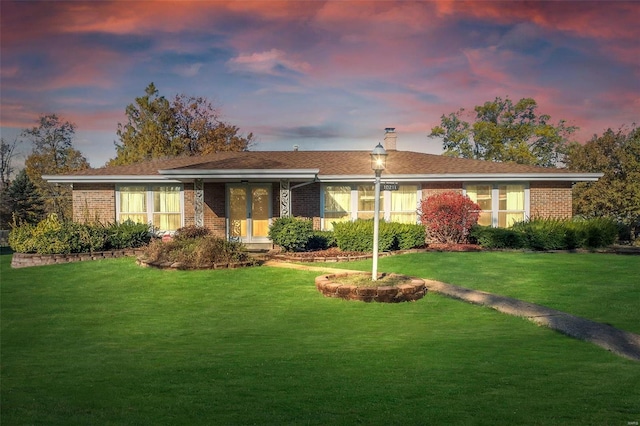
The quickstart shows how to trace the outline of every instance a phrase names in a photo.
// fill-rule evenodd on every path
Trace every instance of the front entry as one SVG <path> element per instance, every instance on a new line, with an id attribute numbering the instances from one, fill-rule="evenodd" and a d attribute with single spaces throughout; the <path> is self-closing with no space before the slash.
<path id="1" fill-rule="evenodd" d="M 228 231 L 229 239 L 246 243 L 269 243 L 268 235 L 271 215 L 271 184 L 243 184 L 241 185 L 228 185 Z"/>

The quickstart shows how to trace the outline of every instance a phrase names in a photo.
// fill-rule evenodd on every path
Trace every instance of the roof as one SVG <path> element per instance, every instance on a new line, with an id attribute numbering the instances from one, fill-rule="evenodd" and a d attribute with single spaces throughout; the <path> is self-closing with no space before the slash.
<path id="1" fill-rule="evenodd" d="M 88 182 L 159 181 L 187 181 L 195 179 L 216 180 L 243 179 L 278 179 L 330 181 L 348 181 L 371 180 L 372 174 L 369 151 L 244 151 L 240 152 L 223 152 L 195 157 L 183 157 L 151 161 L 135 164 L 82 170 L 70 175 L 42 176 L 50 182 Z M 597 180 L 601 174 L 575 172 L 565 169 L 548 168 L 510 163 L 502 163 L 451 157 L 407 151 L 388 151 L 387 166 L 382 176 L 388 180 L 410 181 L 465 180 L 566 180 L 574 181 Z"/>

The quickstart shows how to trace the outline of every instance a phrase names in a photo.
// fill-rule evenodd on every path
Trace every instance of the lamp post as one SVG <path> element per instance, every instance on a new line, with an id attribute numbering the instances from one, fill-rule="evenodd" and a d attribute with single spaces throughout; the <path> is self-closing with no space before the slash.
<path id="1" fill-rule="evenodd" d="M 382 172 L 386 167 L 386 160 L 387 154 L 383 146 L 379 143 L 371 153 L 371 166 L 375 173 L 374 207 L 374 224 L 373 247 L 373 259 L 372 280 L 377 281 L 378 246 L 379 232 L 380 195 L 380 180 Z"/>

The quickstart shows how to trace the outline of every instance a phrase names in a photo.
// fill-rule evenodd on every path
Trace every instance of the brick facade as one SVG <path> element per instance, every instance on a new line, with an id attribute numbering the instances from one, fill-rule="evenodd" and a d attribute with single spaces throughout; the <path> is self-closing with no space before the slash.
<path id="1" fill-rule="evenodd" d="M 321 187 L 320 183 L 314 183 L 294 189 L 291 193 L 291 210 L 292 216 L 309 218 L 313 220 L 313 228 L 318 231 L 321 227 L 321 214 L 320 210 L 321 202 Z"/>
<path id="2" fill-rule="evenodd" d="M 97 220 L 105 224 L 115 222 L 116 216 L 115 183 L 75 183 L 73 187 L 73 217 L 75 221 L 82 222 Z M 534 217 L 555 218 L 570 218 L 572 214 L 572 182 L 530 182 L 530 215 Z M 226 238 L 226 185 L 222 183 L 204 183 L 204 226 L 210 228 L 215 236 Z M 312 218 L 314 229 L 320 229 L 321 219 L 321 183 L 314 183 L 293 189 L 291 193 L 291 212 L 294 217 Z M 463 192 L 463 182 L 427 182 L 422 184 L 422 198 L 447 191 Z M 187 182 L 184 186 L 184 224 L 187 226 L 195 224 L 194 184 Z M 274 219 L 280 216 L 279 183 L 271 183 L 272 201 Z"/>
<path id="3" fill-rule="evenodd" d="M 224 183 L 204 183 L 204 226 L 211 229 L 213 235 L 222 238 L 226 238 L 226 206 L 225 202 L 226 194 L 226 188 Z"/>
<path id="4" fill-rule="evenodd" d="M 463 187 L 462 182 L 427 182 L 422 184 L 422 199 L 425 199 L 433 195 L 445 192 L 454 191 L 454 192 L 463 193 Z"/>
<path id="5" fill-rule="evenodd" d="M 113 223 L 116 219 L 115 196 L 115 184 L 111 183 L 75 183 L 73 186 L 72 196 L 73 204 L 73 220 L 77 222 L 87 222 L 98 221 L 104 224 Z"/>
<path id="6" fill-rule="evenodd" d="M 572 218 L 572 182 L 530 182 L 530 216 L 544 218 Z"/>

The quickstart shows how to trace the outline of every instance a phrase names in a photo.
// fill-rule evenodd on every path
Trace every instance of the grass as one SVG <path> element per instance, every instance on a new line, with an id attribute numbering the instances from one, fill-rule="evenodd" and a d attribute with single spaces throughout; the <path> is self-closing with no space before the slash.
<path id="1" fill-rule="evenodd" d="M 543 305 L 640 334 L 640 256 L 587 253 L 567 253 L 503 252 L 457 253 L 435 252 L 427 254 L 412 254 L 381 258 L 379 270 L 389 273 L 394 272 L 431 279 L 511 297 Z M 371 270 L 371 261 L 334 264 L 333 267 L 366 270 Z"/>
<path id="2" fill-rule="evenodd" d="M 7 255 L 1 256 L 1 416 L 3 424 L 85 425 L 230 424 L 487 424 L 591 425 L 618 424 L 640 421 L 640 366 L 589 343 L 578 341 L 520 319 L 432 294 L 417 302 L 397 304 L 364 304 L 322 297 L 312 283 L 318 273 L 263 267 L 223 271 L 166 271 L 138 268 L 130 258 L 10 270 Z M 436 278 L 437 274 L 452 274 L 449 281 L 460 285 L 474 276 L 456 264 L 464 262 L 478 274 L 497 274 L 494 262 L 510 265 L 521 257 L 532 267 L 510 268 L 495 281 L 522 281 L 533 294 L 544 294 L 534 283 L 555 280 L 561 257 L 482 252 L 476 261 L 466 253 L 430 253 L 380 259 L 380 270 Z M 588 255 L 584 262 L 633 294 L 637 258 Z M 634 310 L 609 315 L 612 321 L 637 322 L 637 297 Z M 618 303 L 616 291 L 605 291 L 591 304 Z M 573 294 L 578 306 L 590 305 L 580 290 Z M 355 262 L 347 266 L 366 269 L 371 262 Z M 551 278 L 529 278 L 549 271 Z M 596 313 L 607 310 L 592 306 L 586 309 Z M 574 263 L 579 257 L 566 257 L 564 262 Z M 515 269 L 519 277 L 509 278 Z"/>

